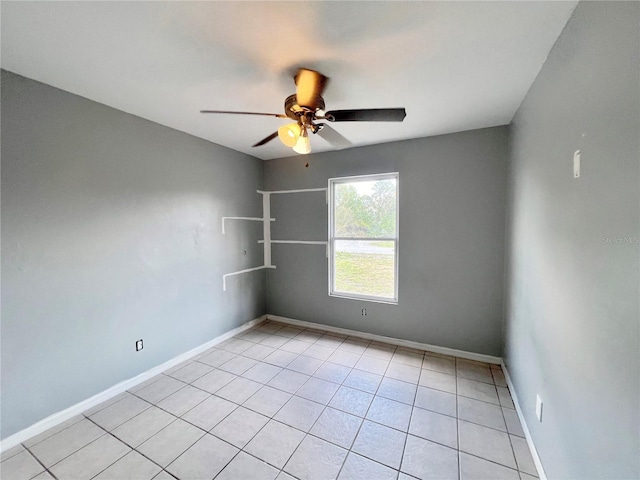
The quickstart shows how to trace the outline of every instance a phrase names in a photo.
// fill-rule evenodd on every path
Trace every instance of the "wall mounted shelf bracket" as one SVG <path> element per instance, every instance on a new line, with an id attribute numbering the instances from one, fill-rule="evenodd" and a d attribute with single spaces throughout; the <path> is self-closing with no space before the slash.
<path id="1" fill-rule="evenodd" d="M 263 217 L 250 217 L 228 216 L 222 217 L 222 234 L 225 234 L 225 222 L 229 220 L 254 221 L 259 221 L 263 223 L 263 240 L 257 242 L 263 244 L 264 254 L 264 265 L 245 269 L 223 275 L 223 291 L 226 291 L 227 281 L 228 277 L 269 268 L 277 268 L 272 264 L 271 257 L 271 244 L 294 244 L 317 245 L 324 245 L 326 254 L 328 257 L 328 241 L 309 241 L 287 240 L 271 240 L 271 222 L 275 221 L 275 218 L 271 218 L 271 195 L 276 194 L 284 194 L 314 192 L 322 191 L 327 192 L 327 188 L 314 188 L 312 189 L 282 190 L 276 191 L 267 191 L 257 190 L 257 193 L 262 194 L 263 198 Z"/>

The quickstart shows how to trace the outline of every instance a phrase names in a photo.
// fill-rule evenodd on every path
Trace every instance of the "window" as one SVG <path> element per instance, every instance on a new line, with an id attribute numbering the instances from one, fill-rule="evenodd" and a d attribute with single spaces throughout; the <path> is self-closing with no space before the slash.
<path id="1" fill-rule="evenodd" d="M 329 294 L 335 296 L 397 304 L 398 240 L 398 173 L 383 174 L 329 179 L 329 231 L 330 237 Z"/>

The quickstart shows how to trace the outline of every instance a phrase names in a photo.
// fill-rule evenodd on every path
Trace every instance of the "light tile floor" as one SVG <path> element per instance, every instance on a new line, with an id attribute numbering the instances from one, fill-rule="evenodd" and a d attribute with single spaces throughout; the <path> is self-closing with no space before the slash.
<path id="1" fill-rule="evenodd" d="M 537 473 L 500 367 L 467 360 L 267 321 L 136 387 L 2 454 L 1 475 L 5 480 L 38 479 L 137 479 L 336 479 L 533 479 Z"/>

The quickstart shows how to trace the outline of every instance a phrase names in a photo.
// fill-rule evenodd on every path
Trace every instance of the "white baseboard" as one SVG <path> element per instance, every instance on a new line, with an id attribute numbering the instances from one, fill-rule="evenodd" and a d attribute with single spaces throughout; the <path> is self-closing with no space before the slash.
<path id="1" fill-rule="evenodd" d="M 177 356 L 132 378 L 119 383 L 87 399 L 52 415 L 2 440 L 0 446 L 0 451 L 3 452 L 51 428 L 56 426 L 85 411 L 116 396 L 173 367 L 242 332 L 258 324 L 266 319 L 266 315 L 263 315 L 221 335 L 203 344 Z"/>
<path id="2" fill-rule="evenodd" d="M 341 334 L 403 346 L 462 358 L 494 364 L 502 364 L 502 358 L 493 356 L 443 347 L 396 338 L 362 332 L 348 329 L 310 322 L 269 314 L 267 314 L 267 319 L 289 324 L 311 328 L 315 328 Z"/>
<path id="3" fill-rule="evenodd" d="M 540 480 L 548 480 L 536 448 L 525 420 L 523 412 L 518 401 L 516 393 L 507 368 L 503 361 L 501 364 L 510 393 L 514 403 L 516 411 L 523 429 L 525 436 L 528 445 L 538 473 Z"/>

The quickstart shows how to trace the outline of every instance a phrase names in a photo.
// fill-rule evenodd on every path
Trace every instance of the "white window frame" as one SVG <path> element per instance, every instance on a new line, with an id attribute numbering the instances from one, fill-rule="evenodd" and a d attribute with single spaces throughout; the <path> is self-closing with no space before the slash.
<path id="1" fill-rule="evenodd" d="M 399 172 L 388 173 L 330 178 L 328 181 L 328 212 L 329 226 L 328 230 L 329 234 L 328 251 L 329 274 L 328 285 L 329 296 L 357 300 L 398 305 L 398 253 L 399 231 Z M 396 209 L 395 238 L 387 237 L 336 237 L 335 232 L 334 210 L 335 204 L 335 185 L 346 183 L 378 181 L 379 180 L 396 179 Z M 394 298 L 364 295 L 346 292 L 334 291 L 334 277 L 335 267 L 334 262 L 335 254 L 335 240 L 353 240 L 353 239 L 375 241 L 394 241 Z"/>

